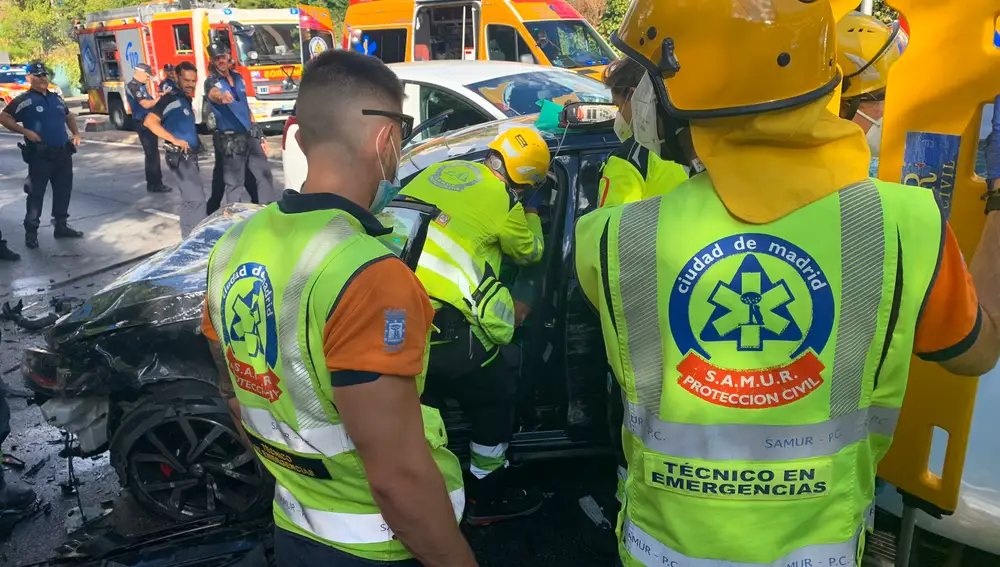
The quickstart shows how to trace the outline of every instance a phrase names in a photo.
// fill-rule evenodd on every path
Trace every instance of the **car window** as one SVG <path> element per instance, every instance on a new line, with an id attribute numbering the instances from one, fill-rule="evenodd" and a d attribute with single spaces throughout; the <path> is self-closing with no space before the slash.
<path id="1" fill-rule="evenodd" d="M 27 74 L 25 70 L 21 69 L 10 69 L 8 70 L 0 70 L 0 84 L 13 83 L 27 83 Z"/>
<path id="2" fill-rule="evenodd" d="M 533 63 L 535 60 L 530 48 L 516 29 L 510 26 L 491 24 L 486 27 L 488 54 L 489 60 L 520 62 L 523 55 L 531 56 L 531 60 L 526 62 Z"/>
<path id="3" fill-rule="evenodd" d="M 453 113 L 442 122 L 431 127 L 419 133 L 412 141 L 420 141 L 435 137 L 445 132 L 456 130 L 489 121 L 493 119 L 468 101 L 445 90 L 425 85 L 420 85 L 420 124 L 435 117 L 447 110 L 453 110 Z"/>
<path id="4" fill-rule="evenodd" d="M 537 21 L 524 23 L 538 46 L 554 67 L 571 68 L 605 65 L 616 59 L 615 54 L 604 40 L 584 20 L 554 20 L 550 21 Z"/>
<path id="5" fill-rule="evenodd" d="M 523 73 L 465 85 L 469 89 L 480 94 L 508 117 L 512 117 L 538 113 L 540 109 L 539 100 L 549 100 L 562 105 L 572 102 L 593 102 L 608 103 L 612 102 L 610 90 L 600 81 L 574 73 L 553 70 Z"/>

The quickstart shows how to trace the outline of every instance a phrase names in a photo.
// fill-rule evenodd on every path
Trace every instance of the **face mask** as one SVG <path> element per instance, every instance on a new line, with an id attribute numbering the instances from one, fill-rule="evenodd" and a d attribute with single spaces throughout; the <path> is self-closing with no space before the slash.
<path id="1" fill-rule="evenodd" d="M 619 112 L 616 117 L 614 124 L 614 130 L 620 141 L 624 142 L 633 136 L 632 127 L 623 116 L 621 112 Z"/>
<path id="2" fill-rule="evenodd" d="M 631 98 L 633 135 L 637 143 L 657 156 L 661 155 L 661 148 L 664 140 L 660 136 L 658 129 L 657 98 L 650 74 L 646 73 Z"/>
<path id="3" fill-rule="evenodd" d="M 369 210 L 373 214 L 378 214 L 398 195 L 401 190 L 398 175 L 399 152 L 394 144 L 393 149 L 396 156 L 396 161 L 397 165 L 393 172 L 393 178 L 390 180 L 387 176 L 386 169 L 380 157 L 379 163 L 383 178 L 379 183 L 377 190 Z M 391 136 L 391 132 L 387 139 L 392 143 Z M 376 139 L 376 145 L 378 138 L 385 129 L 385 127 Z"/>
<path id="4" fill-rule="evenodd" d="M 866 140 L 869 146 L 872 158 L 876 158 L 880 156 L 881 141 L 882 135 L 882 119 L 874 120 L 869 116 L 862 112 L 858 111 L 857 114 L 869 121 L 872 125 L 866 134 Z"/>

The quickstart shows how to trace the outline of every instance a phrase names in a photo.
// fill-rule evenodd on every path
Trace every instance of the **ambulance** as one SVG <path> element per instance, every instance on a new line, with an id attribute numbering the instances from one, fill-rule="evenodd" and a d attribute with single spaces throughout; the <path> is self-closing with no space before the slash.
<path id="1" fill-rule="evenodd" d="M 201 85 L 211 68 L 207 47 L 213 42 L 226 46 L 247 86 L 249 104 L 256 121 L 264 127 L 280 128 L 293 109 L 303 64 L 324 51 L 336 47 L 332 20 L 327 10 L 309 6 L 280 9 L 235 9 L 223 4 L 204 4 L 183 1 L 152 3 L 87 14 L 85 22 L 74 25 L 80 52 L 81 76 L 91 112 L 109 115 L 112 124 L 119 129 L 128 129 L 133 126 L 124 86 L 133 78 L 135 66 L 144 62 L 154 69 L 155 87 L 164 78 L 158 74 L 164 65 L 189 61 L 197 67 L 199 80 L 193 104 L 198 124 L 205 130 L 214 130 L 214 117 L 208 107 Z"/>
<path id="2" fill-rule="evenodd" d="M 0 65 L 0 110 L 8 104 L 16 97 L 30 89 L 29 82 L 27 76 L 26 66 L 14 65 Z M 58 86 L 50 83 L 49 88 L 50 91 L 61 95 L 62 93 Z"/>
<path id="3" fill-rule="evenodd" d="M 378 57 L 387 63 L 440 60 L 493 60 L 535 63 L 569 69 L 599 79 L 604 67 L 617 58 L 615 52 L 594 28 L 565 0 L 536 1 L 532 0 L 352 0 L 346 13 L 343 47 Z"/>

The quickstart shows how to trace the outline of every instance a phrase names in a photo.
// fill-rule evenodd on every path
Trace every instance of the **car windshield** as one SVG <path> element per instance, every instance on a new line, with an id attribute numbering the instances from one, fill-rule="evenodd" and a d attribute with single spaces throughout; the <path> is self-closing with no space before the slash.
<path id="1" fill-rule="evenodd" d="M 15 83 L 19 83 L 26 82 L 26 72 L 22 69 L 11 69 L 7 70 L 0 70 L 0 84 Z"/>
<path id="2" fill-rule="evenodd" d="M 256 52 L 257 57 L 256 61 L 261 64 L 276 64 L 297 63 L 301 62 L 301 52 L 299 28 L 297 24 L 290 23 L 286 24 L 254 24 L 252 35 L 235 34 L 240 61 L 244 65 L 253 64 L 254 60 L 249 56 L 250 52 Z"/>
<path id="3" fill-rule="evenodd" d="M 576 68 L 601 65 L 605 65 L 616 59 L 614 52 L 589 24 L 582 20 L 556 20 L 552 21 L 542 21 L 524 22 L 538 47 L 555 67 L 568 68 Z"/>
<path id="4" fill-rule="evenodd" d="M 540 109 L 539 101 L 546 100 L 563 105 L 572 102 L 593 102 L 608 103 L 612 102 L 610 91 L 602 82 L 574 73 L 553 70 L 528 72 L 465 85 L 469 89 L 479 94 L 507 116 L 512 117 L 538 113 Z"/>

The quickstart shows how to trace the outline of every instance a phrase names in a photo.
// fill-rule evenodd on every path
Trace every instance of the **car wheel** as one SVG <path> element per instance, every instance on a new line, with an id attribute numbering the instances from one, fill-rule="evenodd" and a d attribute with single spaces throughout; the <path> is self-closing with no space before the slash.
<path id="1" fill-rule="evenodd" d="M 132 117 L 125 112 L 124 105 L 120 99 L 115 98 L 109 101 L 108 112 L 109 110 L 109 119 L 112 125 L 118 130 L 128 130 L 132 128 Z"/>
<path id="2" fill-rule="evenodd" d="M 217 515 L 237 516 L 242 519 L 259 516 L 269 508 L 273 493 L 273 481 L 252 450 L 245 445 L 233 424 L 226 405 L 212 386 L 192 379 L 153 386 L 123 417 L 111 445 L 111 459 L 123 484 L 142 506 L 160 515 L 179 520 L 188 520 Z"/>

